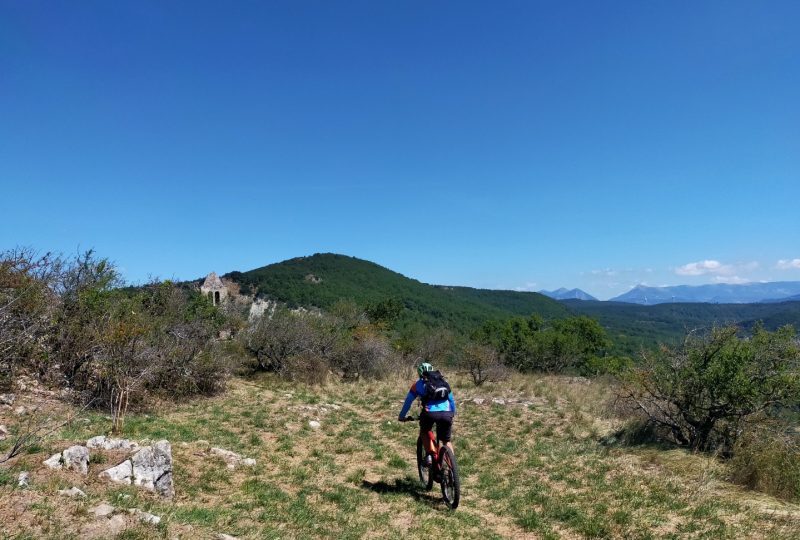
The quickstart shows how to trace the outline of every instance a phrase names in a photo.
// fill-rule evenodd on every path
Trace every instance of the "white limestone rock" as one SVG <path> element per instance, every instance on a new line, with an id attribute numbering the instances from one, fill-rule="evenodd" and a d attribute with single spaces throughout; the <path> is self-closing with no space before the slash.
<path id="1" fill-rule="evenodd" d="M 115 466 L 103 471 L 99 475 L 99 477 L 117 483 L 130 485 L 132 483 L 133 469 L 131 460 L 126 460 Z"/>
<path id="2" fill-rule="evenodd" d="M 74 498 L 85 498 L 86 496 L 85 492 L 84 492 L 78 488 L 73 486 L 72 488 L 59 490 L 58 493 L 61 495 Z"/>
<path id="3" fill-rule="evenodd" d="M 0 404 L 5 405 L 12 406 L 16 398 L 15 394 L 0 394 Z"/>
<path id="4" fill-rule="evenodd" d="M 234 452 L 225 449 L 213 447 L 209 452 L 223 459 L 226 463 L 228 468 L 232 470 L 241 465 L 248 466 L 256 466 L 256 460 L 251 458 L 244 458 L 240 455 Z"/>
<path id="5" fill-rule="evenodd" d="M 134 508 L 129 510 L 129 513 L 133 515 L 141 522 L 154 525 L 158 525 L 162 519 L 160 517 L 144 511 Z"/>
<path id="6" fill-rule="evenodd" d="M 101 518 L 105 518 L 110 516 L 114 513 L 115 509 L 114 507 L 106 503 L 102 503 L 98 505 L 89 509 L 89 512 L 93 513 L 96 517 Z"/>
<path id="7" fill-rule="evenodd" d="M 111 438 L 102 435 L 91 438 L 87 442 L 87 447 L 91 448 L 109 450 L 135 450 L 139 447 L 138 443 L 127 439 Z"/>
<path id="8" fill-rule="evenodd" d="M 86 446 L 75 445 L 64 450 L 62 454 L 63 461 L 63 465 L 65 468 L 72 469 L 85 475 L 88 474 L 89 450 Z"/>
<path id="9" fill-rule="evenodd" d="M 28 471 L 23 471 L 19 473 L 18 478 L 18 487 L 23 488 L 25 488 L 29 486 L 29 481 L 30 475 Z"/>
<path id="10" fill-rule="evenodd" d="M 4 425 L 0 423 L 0 441 L 5 440 L 9 434 L 8 428 Z"/>
<path id="11" fill-rule="evenodd" d="M 162 439 L 151 446 L 144 447 L 134 453 L 131 459 L 133 470 L 133 484 L 155 492 L 164 497 L 171 497 L 175 494 L 172 477 L 172 459 L 170 442 Z"/>
<path id="12" fill-rule="evenodd" d="M 312 429 L 317 430 L 321 428 L 321 423 L 318 421 L 314 420 L 310 420 L 308 423 L 309 427 Z"/>
<path id="13" fill-rule="evenodd" d="M 56 470 L 63 468 L 62 459 L 62 453 L 57 453 L 52 456 L 43 462 L 48 468 Z"/>

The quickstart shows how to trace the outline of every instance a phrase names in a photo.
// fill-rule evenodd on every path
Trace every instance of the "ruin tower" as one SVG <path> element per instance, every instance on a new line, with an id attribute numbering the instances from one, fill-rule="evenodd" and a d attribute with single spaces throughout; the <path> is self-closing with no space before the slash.
<path id="1" fill-rule="evenodd" d="M 219 305 L 228 295 L 228 290 L 214 271 L 208 274 L 200 288 L 202 294 L 207 295 L 215 306 Z"/>

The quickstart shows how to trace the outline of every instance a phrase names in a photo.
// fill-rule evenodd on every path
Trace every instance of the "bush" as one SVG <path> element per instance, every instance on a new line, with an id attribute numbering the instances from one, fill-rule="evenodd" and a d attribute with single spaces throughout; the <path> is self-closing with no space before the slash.
<path id="1" fill-rule="evenodd" d="M 320 385 L 326 383 L 330 370 L 330 366 L 327 360 L 311 352 L 303 352 L 286 359 L 282 366 L 281 375 L 285 378 L 311 385 Z"/>
<path id="2" fill-rule="evenodd" d="M 585 371 L 587 363 L 596 362 L 596 358 L 603 357 L 610 343 L 602 326 L 595 320 L 585 316 L 571 317 L 546 323 L 541 317 L 533 316 L 528 318 L 516 317 L 502 323 L 491 323 L 486 325 L 472 336 L 475 340 L 484 344 L 493 346 L 499 350 L 506 364 L 524 371 L 541 371 L 551 373 L 557 373 L 569 370 L 574 371 Z"/>
<path id="3" fill-rule="evenodd" d="M 47 357 L 46 339 L 52 328 L 52 312 L 57 300 L 54 288 L 62 263 L 60 258 L 49 255 L 39 256 L 30 249 L 19 248 L 0 253 L 0 388 L 8 388 L 18 368 L 25 366 L 32 368 L 36 372 L 43 370 Z"/>
<path id="4" fill-rule="evenodd" d="M 227 372 L 225 362 L 211 352 L 215 338 L 225 319 L 219 311 L 197 292 L 166 282 L 135 288 L 124 288 L 114 265 L 89 251 L 69 260 L 51 256 L 37 257 L 29 250 L 16 250 L 0 255 L 0 373 L 6 381 L 22 366 L 43 380 L 70 388 L 87 403 L 112 410 L 114 429 L 118 430 L 129 406 L 145 403 L 150 393 L 171 397 L 213 392 L 223 387 Z"/>
<path id="5" fill-rule="evenodd" d="M 315 367 L 327 373 L 329 369 L 337 373 L 343 380 L 376 379 L 382 378 L 391 371 L 396 363 L 395 354 L 386 338 L 353 303 L 340 302 L 331 313 L 292 312 L 284 308 L 263 316 L 252 323 L 251 327 L 240 335 L 240 340 L 245 348 L 256 359 L 256 369 L 276 372 L 287 378 L 297 380 L 305 379 L 319 381 L 307 371 Z"/>
<path id="6" fill-rule="evenodd" d="M 490 346 L 473 343 L 469 343 L 463 350 L 460 365 L 469 372 L 476 387 L 487 381 L 493 380 L 495 381 L 503 377 L 503 366 L 498 351 Z"/>
<path id="7" fill-rule="evenodd" d="M 731 480 L 752 489 L 766 492 L 779 497 L 796 501 L 800 500 L 800 440 L 797 434 L 791 434 L 776 430 L 762 428 L 748 429 L 738 439 L 733 451 L 733 456 L 729 463 Z"/>
<path id="8" fill-rule="evenodd" d="M 730 454 L 745 422 L 795 404 L 800 396 L 800 377 L 798 373 L 800 350 L 794 338 L 794 329 L 788 326 L 771 333 L 757 325 L 750 338 L 739 338 L 736 327 L 716 328 L 706 335 L 689 334 L 681 347 L 675 349 L 663 347 L 658 354 L 645 356 L 642 366 L 628 372 L 618 396 L 631 409 L 638 412 L 660 429 L 666 431 L 676 443 L 697 450 L 718 450 L 725 454 Z"/>

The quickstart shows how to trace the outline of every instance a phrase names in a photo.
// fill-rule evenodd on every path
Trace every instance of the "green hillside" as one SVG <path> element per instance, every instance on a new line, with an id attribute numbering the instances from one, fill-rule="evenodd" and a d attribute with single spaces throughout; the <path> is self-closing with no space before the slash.
<path id="1" fill-rule="evenodd" d="M 760 320 L 770 331 L 787 324 L 800 328 L 800 302 L 748 304 L 672 303 L 659 304 L 648 306 L 628 303 L 569 300 L 563 302 L 572 312 L 596 318 L 608 331 L 618 351 L 632 354 L 637 352 L 643 347 L 650 348 L 660 343 L 675 343 L 684 337 L 687 331 L 695 329 L 705 329 L 717 324 L 735 323 L 748 328 Z"/>
<path id="2" fill-rule="evenodd" d="M 455 329 L 468 330 L 488 320 L 507 318 L 513 315 L 529 315 L 536 312 L 546 318 L 567 316 L 569 312 L 563 305 L 538 293 L 471 289 L 466 287 L 446 287 L 429 285 L 407 277 L 371 262 L 348 256 L 333 254 L 317 254 L 292 259 L 245 272 L 232 272 L 224 276 L 240 284 L 244 293 L 254 292 L 258 295 L 287 303 L 291 306 L 314 306 L 326 309 L 342 298 L 352 299 L 362 305 L 368 305 L 394 298 L 401 301 L 406 308 L 403 315 L 405 321 L 418 321 L 431 326 L 445 325 Z"/>

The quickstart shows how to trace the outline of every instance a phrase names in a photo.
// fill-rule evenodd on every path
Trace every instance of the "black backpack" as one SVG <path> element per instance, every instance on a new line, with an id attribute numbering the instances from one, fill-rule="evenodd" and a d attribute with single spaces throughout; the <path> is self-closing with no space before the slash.
<path id="1" fill-rule="evenodd" d="M 449 384 L 440 372 L 437 370 L 423 373 L 424 390 L 424 394 L 421 398 L 422 402 L 425 403 L 432 401 L 441 401 L 447 399 L 451 392 L 451 388 Z"/>

